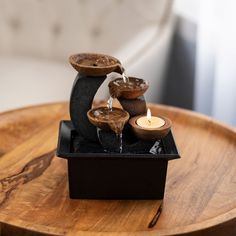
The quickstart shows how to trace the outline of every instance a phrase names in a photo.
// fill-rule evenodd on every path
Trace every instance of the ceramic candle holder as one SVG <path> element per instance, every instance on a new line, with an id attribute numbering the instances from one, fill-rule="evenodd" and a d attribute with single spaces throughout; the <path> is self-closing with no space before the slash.
<path id="1" fill-rule="evenodd" d="M 130 124 L 134 133 L 136 137 L 142 140 L 158 140 L 164 138 L 169 132 L 171 128 L 172 122 L 167 118 L 162 116 L 158 116 L 165 121 L 165 124 L 162 126 L 158 128 L 146 128 L 142 127 L 137 124 L 137 120 L 142 117 L 144 116 L 140 115 L 134 117 L 129 120 L 129 124 Z"/>

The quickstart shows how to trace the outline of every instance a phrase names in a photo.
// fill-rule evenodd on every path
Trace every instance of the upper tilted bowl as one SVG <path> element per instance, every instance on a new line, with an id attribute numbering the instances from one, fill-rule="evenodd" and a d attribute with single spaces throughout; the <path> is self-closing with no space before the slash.
<path id="1" fill-rule="evenodd" d="M 108 55 L 95 53 L 78 53 L 80 54 L 75 54 L 70 56 L 69 59 L 70 64 L 72 65 L 75 70 L 82 74 L 90 76 L 103 76 L 108 74 L 112 72 L 117 72 L 121 74 L 124 70 L 122 66 L 120 61 L 114 57 Z"/>

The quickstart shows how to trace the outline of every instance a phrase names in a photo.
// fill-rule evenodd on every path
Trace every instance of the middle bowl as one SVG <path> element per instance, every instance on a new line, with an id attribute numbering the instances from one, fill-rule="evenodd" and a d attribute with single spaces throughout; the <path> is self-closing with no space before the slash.
<path id="1" fill-rule="evenodd" d="M 144 80 L 139 78 L 134 77 L 130 77 L 129 76 L 128 81 L 124 82 L 123 78 L 118 78 L 110 82 L 108 86 L 109 86 L 109 91 L 111 95 L 113 98 L 117 98 L 121 97 L 127 99 L 134 99 L 141 96 L 145 93 L 149 86 L 147 82 L 147 81 Z"/>

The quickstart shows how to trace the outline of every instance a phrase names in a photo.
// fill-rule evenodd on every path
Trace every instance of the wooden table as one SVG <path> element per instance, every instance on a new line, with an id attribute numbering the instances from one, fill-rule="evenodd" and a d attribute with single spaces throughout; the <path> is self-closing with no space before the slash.
<path id="1" fill-rule="evenodd" d="M 45 105 L 30 107 L 4 113 L 0 115 L 0 209 L 1 235 L 68 235 L 120 235 L 124 236 L 157 235 L 180 235 L 184 233 L 188 235 L 224 235 L 231 236 L 236 235 L 236 133 L 231 129 L 207 117 L 185 110 L 164 106 L 150 105 L 152 113 L 168 116 L 173 122 L 173 131 L 182 159 L 169 162 L 166 190 L 162 214 L 154 227 L 149 230 L 148 225 L 156 213 L 158 201 L 125 201 L 71 200 L 68 196 L 67 169 L 66 160 L 55 157 L 55 150 L 57 142 L 58 128 L 60 119 L 68 119 L 68 105 L 63 103 Z"/>

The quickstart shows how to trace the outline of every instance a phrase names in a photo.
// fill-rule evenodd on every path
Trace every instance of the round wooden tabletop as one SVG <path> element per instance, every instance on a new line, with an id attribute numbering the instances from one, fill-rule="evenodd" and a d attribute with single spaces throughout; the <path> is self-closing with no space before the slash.
<path id="1" fill-rule="evenodd" d="M 154 228 L 147 228 L 157 210 L 158 201 L 152 200 L 119 201 L 93 200 L 71 200 L 68 195 L 67 170 L 66 160 L 55 157 L 55 150 L 57 144 L 59 121 L 63 119 L 68 119 L 68 105 L 64 103 L 28 107 L 0 114 L 0 209 L 1 235 L 107 235 L 137 236 L 144 235 L 179 235 L 183 234 L 192 235 L 236 235 L 236 131 L 209 118 L 186 110 L 165 106 L 149 104 L 154 115 L 163 115 L 169 117 L 173 123 L 173 133 L 182 159 L 169 161 L 165 196 L 162 213 Z"/>

